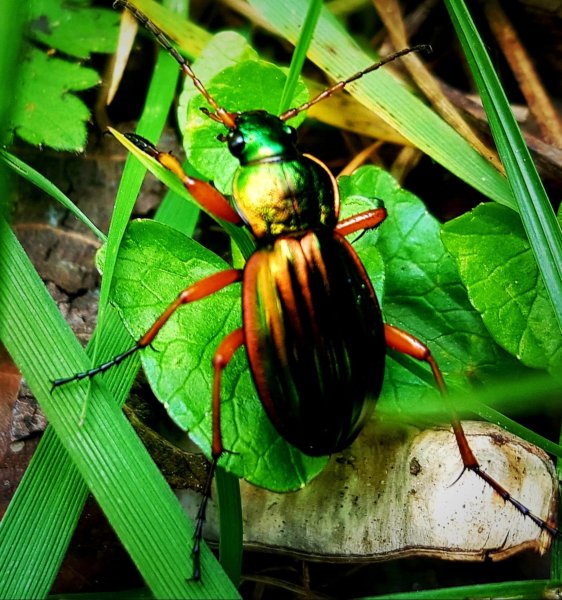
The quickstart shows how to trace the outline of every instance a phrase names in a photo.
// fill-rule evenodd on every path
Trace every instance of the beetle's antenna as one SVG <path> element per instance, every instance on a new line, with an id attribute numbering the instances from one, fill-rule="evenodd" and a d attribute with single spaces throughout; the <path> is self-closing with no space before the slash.
<path id="1" fill-rule="evenodd" d="M 282 113 L 279 117 L 283 122 L 294 117 L 305 110 L 329 97 L 335 93 L 343 89 L 348 84 L 358 79 L 403 56 L 412 52 L 425 51 L 431 52 L 431 46 L 425 44 L 403 49 L 387 56 L 378 62 L 344 80 L 337 83 L 331 87 L 326 89 L 312 99 L 298 107 L 292 108 Z"/>
<path id="2" fill-rule="evenodd" d="M 235 127 L 235 115 L 219 105 L 217 101 L 212 97 L 203 84 L 193 71 L 190 65 L 183 56 L 179 53 L 160 29 L 143 13 L 127 0 L 115 0 L 114 7 L 122 6 L 131 12 L 134 16 L 146 29 L 150 31 L 161 45 L 178 63 L 181 69 L 193 82 L 195 87 L 204 97 L 215 112 L 213 113 L 207 112 L 208 116 L 214 115 L 212 118 L 224 124 L 227 128 L 231 129 Z"/>

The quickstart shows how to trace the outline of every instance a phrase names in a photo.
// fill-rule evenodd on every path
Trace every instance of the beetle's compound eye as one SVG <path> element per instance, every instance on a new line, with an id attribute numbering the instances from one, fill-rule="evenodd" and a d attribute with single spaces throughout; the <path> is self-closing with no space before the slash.
<path id="1" fill-rule="evenodd" d="M 228 145 L 229 149 L 233 156 L 237 157 L 237 158 L 241 156 L 243 150 L 245 145 L 245 141 L 243 135 L 238 131 L 235 130 L 228 133 L 227 138 Z"/>
<path id="2" fill-rule="evenodd" d="M 290 141 L 294 144 L 298 143 L 297 142 L 297 132 L 295 128 L 291 126 L 287 126 L 287 131 L 289 135 Z"/>

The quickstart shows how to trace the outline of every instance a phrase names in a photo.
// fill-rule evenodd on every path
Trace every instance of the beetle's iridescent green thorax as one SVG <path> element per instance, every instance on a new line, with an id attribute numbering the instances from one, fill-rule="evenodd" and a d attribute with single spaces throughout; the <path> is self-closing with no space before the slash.
<path id="1" fill-rule="evenodd" d="M 279 118 L 264 111 L 250 111 L 236 115 L 236 129 L 231 129 L 226 137 L 230 152 L 240 160 L 240 166 L 235 175 L 233 185 L 233 195 L 235 207 L 254 234 L 260 244 L 267 244 L 280 235 L 297 235 L 304 231 L 321 229 L 325 227 L 332 228 L 336 225 L 339 209 L 339 194 L 336 181 L 326 167 L 317 159 L 300 153 L 296 147 L 296 131 Z"/>

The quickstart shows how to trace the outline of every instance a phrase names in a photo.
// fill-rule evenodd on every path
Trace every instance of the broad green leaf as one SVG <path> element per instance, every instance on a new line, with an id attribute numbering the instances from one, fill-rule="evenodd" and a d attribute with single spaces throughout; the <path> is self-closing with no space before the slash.
<path id="1" fill-rule="evenodd" d="M 376 229 L 360 232 L 348 237 L 348 241 L 352 243 L 354 249 L 360 256 L 374 287 L 380 306 L 384 305 L 385 271 L 385 262 L 376 244 L 380 235 L 380 226 Z M 340 220 L 383 205 L 381 199 L 375 194 L 374 190 L 365 186 L 356 185 L 356 178 L 344 176 L 338 180 L 341 198 Z"/>
<path id="2" fill-rule="evenodd" d="M 235 66 L 225 69 L 207 84 L 207 89 L 216 100 L 229 111 L 264 110 L 274 114 L 278 107 L 278 99 L 286 82 L 286 71 L 264 61 L 245 61 Z M 231 156 L 225 143 L 218 140 L 218 136 L 227 132 L 223 125 L 210 120 L 201 112 L 201 108 L 209 108 L 201 95 L 195 95 L 188 106 L 184 144 L 186 148 L 186 153 L 193 166 L 207 178 L 212 179 L 218 189 L 225 193 L 230 193 L 233 175 L 239 164 L 237 159 Z M 297 104 L 308 100 L 308 91 L 302 82 L 297 88 L 292 101 Z M 304 117 L 293 119 L 292 126 L 297 127 Z"/>
<path id="3" fill-rule="evenodd" d="M 9 128 L 25 141 L 35 145 L 47 145 L 58 150 L 83 151 L 86 140 L 86 123 L 90 117 L 89 110 L 83 102 L 71 92 L 87 89 L 99 84 L 99 77 L 95 70 L 51 56 L 32 47 L 26 54 L 21 64 L 22 70 L 15 93 L 16 103 L 10 121 Z"/>
<path id="4" fill-rule="evenodd" d="M 480 313 L 490 333 L 500 345 L 529 367 L 553 369 L 562 365 L 562 338 L 556 324 L 556 318 L 520 219 L 511 211 L 497 205 L 481 204 L 470 212 L 446 224 L 443 229 L 443 240 L 456 262 L 472 303 Z"/>
<path id="5" fill-rule="evenodd" d="M 86 123 L 90 117 L 89 109 L 73 92 L 88 89 L 98 84 L 101 78 L 95 71 L 75 62 L 65 60 L 60 56 L 51 56 L 47 50 L 55 49 L 65 54 L 79 58 L 88 58 L 92 52 L 112 52 L 116 47 L 119 17 L 115 11 L 98 8 L 90 8 L 87 3 L 74 1 L 62 3 L 58 0 L 34 0 L 29 7 L 29 37 L 38 43 L 41 48 L 30 44 L 21 62 L 21 75 L 14 95 L 16 103 L 7 129 L 27 142 L 36 145 L 46 145 L 58 150 L 83 151 L 86 141 Z"/>
<path id="6" fill-rule="evenodd" d="M 240 285 L 234 285 L 204 299 L 179 309 L 157 336 L 152 348 L 143 350 L 142 362 L 151 387 L 176 423 L 209 455 L 212 429 L 211 416 L 212 357 L 223 337 L 241 325 Z M 120 250 L 114 276 L 113 300 L 120 310 L 133 337 L 139 338 L 183 288 L 213 273 L 228 268 L 227 264 L 211 252 L 173 229 L 150 221 L 137 221 L 130 224 Z M 279 491 L 301 488 L 324 467 L 327 459 L 307 457 L 282 440 L 271 425 L 256 394 L 243 350 L 237 352 L 223 375 L 221 420 L 224 445 L 229 452 L 219 462 L 227 469 L 257 485 Z"/>
<path id="7" fill-rule="evenodd" d="M 389 217 L 381 224 L 377 247 L 384 259 L 385 285 L 383 312 L 386 321 L 411 333 L 427 344 L 438 362 L 449 384 L 464 387 L 471 382 L 484 380 L 492 373 L 503 372 L 518 365 L 491 338 L 478 312 L 471 306 L 454 262 L 440 240 L 440 223 L 428 213 L 424 204 L 412 194 L 401 188 L 389 174 L 375 167 L 363 167 L 354 173 L 345 187 L 348 191 L 383 199 Z M 407 412 L 409 403 L 414 405 L 436 395 L 435 387 L 429 368 L 393 352 L 388 358 L 382 399 L 385 409 L 392 410 L 392 403 Z"/>
<path id="8" fill-rule="evenodd" d="M 51 48 L 56 49 L 66 54 L 79 58 L 88 58 L 92 52 L 109 53 L 114 51 L 117 43 L 119 20 L 119 13 L 106 8 L 89 8 L 88 3 L 72 1 L 62 3 L 58 0 L 34 0 L 31 2 L 29 32 L 32 38 Z"/>

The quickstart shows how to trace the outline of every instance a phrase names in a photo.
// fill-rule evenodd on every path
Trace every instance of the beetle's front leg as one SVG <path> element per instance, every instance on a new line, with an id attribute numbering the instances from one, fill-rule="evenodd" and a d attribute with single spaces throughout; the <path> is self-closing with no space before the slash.
<path id="1" fill-rule="evenodd" d="M 138 341 L 135 345 L 123 353 L 96 367 L 69 377 L 54 380 L 52 384 L 53 388 L 72 382 L 95 376 L 122 362 L 127 357 L 151 344 L 158 333 L 176 310 L 181 306 L 209 296 L 227 286 L 242 280 L 242 270 L 231 269 L 214 274 L 195 283 L 183 290 L 177 297 L 165 310 L 144 335 Z"/>
<path id="2" fill-rule="evenodd" d="M 144 138 L 136 134 L 125 134 L 125 136 L 141 150 L 156 160 L 169 171 L 176 175 L 186 189 L 207 212 L 223 220 L 234 224 L 241 225 L 242 221 L 239 215 L 231 206 L 227 199 L 215 188 L 209 183 L 199 179 L 191 177 L 186 174 L 178 160 L 169 153 L 160 151 L 150 142 Z"/>
<path id="3" fill-rule="evenodd" d="M 336 225 L 335 230 L 341 235 L 346 236 L 358 231 L 369 229 L 376 227 L 386 218 L 387 214 L 386 208 L 379 208 L 366 211 L 342 220 Z"/>
<path id="4" fill-rule="evenodd" d="M 447 391 L 442 374 L 428 347 L 412 335 L 394 326 L 385 324 L 384 329 L 387 346 L 401 353 L 427 363 L 430 367 L 442 396 L 446 402 L 452 427 L 464 466 L 463 470 L 469 470 L 475 473 L 506 501 L 510 503 L 522 514 L 530 518 L 537 526 L 553 535 L 557 535 L 558 531 L 553 523 L 544 520 L 530 512 L 530 510 L 516 499 L 502 486 L 486 472 L 482 470 L 478 461 L 471 449 L 459 418 L 447 398 Z"/>

